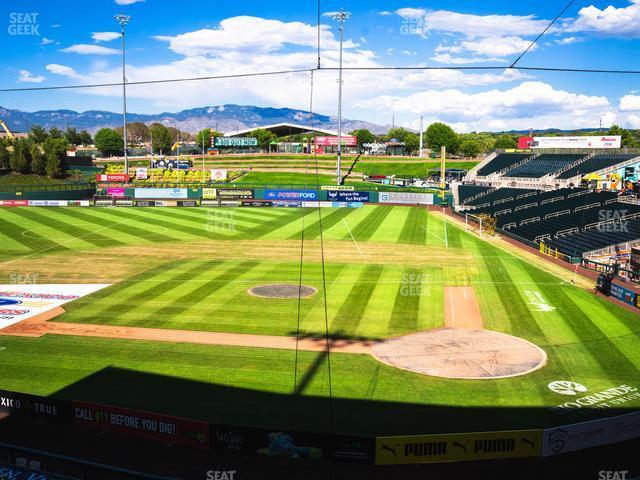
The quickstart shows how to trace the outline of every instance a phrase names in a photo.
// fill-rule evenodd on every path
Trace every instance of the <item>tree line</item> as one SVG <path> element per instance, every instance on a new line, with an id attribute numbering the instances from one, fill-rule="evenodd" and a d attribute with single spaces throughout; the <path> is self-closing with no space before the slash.
<path id="1" fill-rule="evenodd" d="M 0 170 L 7 173 L 46 175 L 52 178 L 60 178 L 64 172 L 62 166 L 70 146 L 88 145 L 92 144 L 93 140 L 90 134 L 84 130 L 78 132 L 76 128 L 70 127 L 63 131 L 54 127 L 48 130 L 38 125 L 33 125 L 27 138 L 6 138 L 0 139 Z"/>

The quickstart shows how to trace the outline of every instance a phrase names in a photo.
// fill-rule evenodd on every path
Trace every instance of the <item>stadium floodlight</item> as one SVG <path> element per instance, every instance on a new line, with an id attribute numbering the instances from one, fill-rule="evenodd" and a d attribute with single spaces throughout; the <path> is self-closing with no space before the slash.
<path id="1" fill-rule="evenodd" d="M 128 174 L 129 169 L 127 149 L 127 120 L 126 97 L 126 78 L 125 55 L 125 25 L 131 20 L 130 16 L 123 14 L 119 14 L 115 16 L 115 20 L 121 25 L 122 41 L 122 73 L 123 95 L 123 130 L 124 150 L 125 174 Z"/>
<path id="2" fill-rule="evenodd" d="M 330 13 L 331 18 L 339 23 L 340 40 L 339 55 L 339 68 L 338 91 L 338 141 L 337 164 L 336 175 L 337 173 L 337 184 L 342 185 L 341 165 L 342 141 L 342 117 L 341 113 L 342 109 L 342 100 L 343 68 L 343 49 L 344 27 L 345 22 L 351 15 L 351 13 L 343 10 L 339 10 L 341 11 Z"/>

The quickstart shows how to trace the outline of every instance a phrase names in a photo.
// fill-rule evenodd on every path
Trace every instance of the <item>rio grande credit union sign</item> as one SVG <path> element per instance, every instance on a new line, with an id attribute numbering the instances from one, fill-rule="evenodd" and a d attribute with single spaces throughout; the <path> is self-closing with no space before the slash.
<path id="1" fill-rule="evenodd" d="M 212 145 L 215 147 L 231 148 L 238 147 L 255 147 L 258 143 L 256 138 L 252 137 L 212 137 Z"/>

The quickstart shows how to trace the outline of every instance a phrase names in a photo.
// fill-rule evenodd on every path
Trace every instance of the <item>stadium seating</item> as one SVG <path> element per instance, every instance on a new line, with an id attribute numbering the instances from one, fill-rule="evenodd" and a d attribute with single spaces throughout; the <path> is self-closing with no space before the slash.
<path id="1" fill-rule="evenodd" d="M 577 175 L 585 175 L 632 159 L 638 156 L 638 154 L 616 154 L 607 153 L 603 154 L 598 154 L 575 166 L 558 175 L 558 179 L 567 179 Z"/>
<path id="2" fill-rule="evenodd" d="M 488 204 L 488 205 L 501 204 L 508 201 L 512 201 L 518 199 L 518 197 L 525 197 L 532 194 L 537 193 L 538 190 L 510 188 L 502 188 L 497 190 L 493 191 L 474 200 L 466 202 L 466 205 L 473 206 L 478 206 Z"/>
<path id="3" fill-rule="evenodd" d="M 460 204 L 465 204 L 469 200 L 478 195 L 482 193 L 487 192 L 493 188 L 491 187 L 472 185 L 462 185 L 462 184 L 458 186 L 458 200 Z"/>
<path id="4" fill-rule="evenodd" d="M 587 252 L 606 248 L 618 244 L 640 239 L 640 220 L 636 219 L 622 222 L 613 227 L 604 227 L 586 230 L 573 234 L 553 238 L 544 242 L 552 248 L 557 248 L 559 252 L 575 257 L 579 257 Z"/>
<path id="5" fill-rule="evenodd" d="M 510 153 L 504 153 L 498 155 L 487 164 L 480 168 L 477 173 L 478 176 L 486 176 L 500 171 L 528 158 L 532 154 Z"/>
<path id="6" fill-rule="evenodd" d="M 531 208 L 553 203 L 558 201 L 588 193 L 588 189 L 578 188 L 565 188 L 546 192 L 534 190 L 517 190 L 520 192 L 530 192 L 528 193 L 522 193 L 514 196 L 512 200 L 506 201 L 500 201 L 490 206 L 486 206 L 476 209 L 476 213 L 485 213 L 491 215 L 498 215 L 501 219 L 505 216 L 519 212 L 527 215 L 526 211 Z M 510 193 L 514 189 L 509 189 Z"/>
<path id="7" fill-rule="evenodd" d="M 551 174 L 577 161 L 586 156 L 585 154 L 543 154 L 530 160 L 523 164 L 512 169 L 505 173 L 504 177 L 533 178 L 540 178 L 548 174 Z"/>

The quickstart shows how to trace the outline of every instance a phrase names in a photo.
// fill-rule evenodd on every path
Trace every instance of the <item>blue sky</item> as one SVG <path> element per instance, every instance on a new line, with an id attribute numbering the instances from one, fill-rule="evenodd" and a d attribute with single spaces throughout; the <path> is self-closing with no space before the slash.
<path id="1" fill-rule="evenodd" d="M 112 82 L 120 80 L 120 36 L 113 16 L 121 11 L 133 17 L 127 28 L 127 78 L 132 81 L 315 67 L 316 3 L 311 1 L 295 3 L 280 0 L 231 2 L 146 0 L 104 0 L 51 2 L 24 0 L 0 5 L 0 18 L 4 18 L 0 85 L 5 88 Z M 457 71 L 448 69 L 439 71 L 346 72 L 344 82 L 344 116 L 386 124 L 395 116 L 395 124 L 416 127 L 421 114 L 427 122 L 443 120 L 461 131 L 542 128 L 579 128 L 616 123 L 640 129 L 640 76 L 532 72 L 511 70 Z M 553 1 L 380 1 L 322 1 L 323 14 L 343 8 L 353 13 L 345 28 L 345 66 L 508 66 L 566 3 Z M 640 0 L 578 0 L 557 24 L 519 64 L 532 66 L 640 69 Z M 310 77 L 307 73 L 282 76 L 129 87 L 129 111 L 152 113 L 228 103 L 306 109 L 310 106 Z M 28 110 L 57 109 L 121 111 L 119 87 L 55 92 L 0 93 L 0 106 Z M 313 105 L 318 113 L 335 115 L 337 91 L 335 70 L 315 73 Z M 337 66 L 337 26 L 328 16 L 321 17 L 322 66 Z"/>

